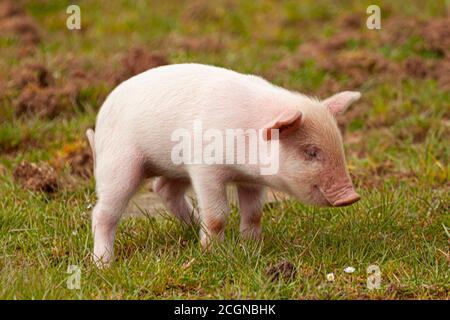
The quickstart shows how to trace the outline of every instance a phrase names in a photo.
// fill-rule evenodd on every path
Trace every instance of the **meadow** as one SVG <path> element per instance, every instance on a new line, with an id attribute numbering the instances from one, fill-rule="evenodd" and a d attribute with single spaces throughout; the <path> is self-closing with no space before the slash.
<path id="1" fill-rule="evenodd" d="M 157 1 L 76 1 L 81 10 L 81 30 L 69 30 L 66 26 L 68 1 L 35 0 L 13 1 L 3 0 L 0 7 L 0 298 L 9 299 L 450 299 L 450 184 L 449 180 L 450 124 L 450 9 L 448 1 L 361 1 L 294 0 L 278 1 L 227 0 Z M 196 62 L 226 67 L 240 72 L 260 75 L 278 85 L 307 94 L 325 98 L 341 90 L 360 90 L 364 96 L 337 120 L 343 134 L 348 167 L 362 200 L 348 208 L 318 208 L 287 200 L 267 204 L 264 209 L 262 242 L 247 242 L 240 238 L 238 230 L 239 210 L 234 207 L 228 223 L 225 240 L 208 253 L 201 250 L 196 229 L 183 226 L 166 212 L 151 213 L 144 207 L 138 208 L 143 214 L 124 217 L 117 233 L 115 263 L 108 269 L 100 270 L 91 262 L 92 238 L 90 227 L 90 212 L 96 200 L 91 155 L 85 136 L 86 128 L 94 127 L 96 114 L 107 95 L 118 83 L 149 68 L 165 64 Z M 369 30 L 366 25 L 366 7 L 376 3 L 381 9 L 381 29 Z M 77 265 L 81 274 L 79 290 L 67 287 L 69 265 Z M 378 266 L 380 273 L 380 288 L 370 289 L 366 281 L 375 275 L 367 271 L 369 266 Z M 351 274 L 344 271 L 348 266 L 355 269 Z M 149 192 L 146 184 L 141 193 Z"/>

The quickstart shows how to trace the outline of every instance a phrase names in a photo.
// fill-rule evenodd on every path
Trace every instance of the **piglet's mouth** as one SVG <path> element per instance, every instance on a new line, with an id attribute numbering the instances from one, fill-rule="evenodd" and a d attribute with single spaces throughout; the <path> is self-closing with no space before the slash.
<path id="1" fill-rule="evenodd" d="M 354 191 L 353 187 L 347 187 L 335 192 L 326 192 L 320 188 L 319 189 L 321 192 L 324 198 L 328 201 L 331 206 L 336 207 L 341 207 L 350 205 L 360 200 L 362 198 Z"/>

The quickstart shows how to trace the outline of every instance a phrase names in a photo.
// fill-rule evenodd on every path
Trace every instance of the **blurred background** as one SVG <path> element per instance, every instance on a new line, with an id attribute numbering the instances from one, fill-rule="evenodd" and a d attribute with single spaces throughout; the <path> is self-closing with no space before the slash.
<path id="1" fill-rule="evenodd" d="M 81 30 L 69 30 L 66 26 L 68 1 L 16 1 L 2 0 L 0 7 L 1 58 L 0 63 L 0 150 L 3 155 L 0 163 L 9 166 L 24 158 L 55 161 L 54 166 L 64 165 L 57 157 L 76 152 L 85 145 L 83 134 L 85 128 L 94 125 L 95 112 L 115 85 L 135 74 L 156 66 L 172 63 L 197 62 L 222 66 L 241 72 L 258 74 L 279 85 L 308 94 L 324 98 L 340 90 L 361 90 L 365 99 L 339 120 L 352 156 L 350 165 L 366 168 L 355 172 L 371 172 L 360 178 L 370 184 L 376 184 L 393 175 L 397 181 L 403 179 L 422 180 L 440 185 L 447 181 L 445 145 L 438 142 L 448 140 L 450 72 L 450 31 L 447 1 L 411 1 L 406 5 L 400 1 L 347 1 L 338 4 L 334 1 L 235 1 L 231 0 L 207 1 L 76 1 L 81 10 Z M 368 30 L 366 9 L 371 4 L 378 4 L 381 10 L 381 30 Z M 424 146 L 432 143 L 432 148 L 426 158 L 441 163 L 431 167 L 423 158 L 421 164 L 413 150 L 416 145 Z M 77 155 L 74 161 L 87 162 L 87 168 L 74 168 L 80 173 L 89 175 L 89 155 Z"/>

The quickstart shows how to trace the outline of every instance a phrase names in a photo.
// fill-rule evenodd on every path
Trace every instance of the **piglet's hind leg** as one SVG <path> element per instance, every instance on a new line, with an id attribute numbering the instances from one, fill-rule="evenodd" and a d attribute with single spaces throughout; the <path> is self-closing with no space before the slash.
<path id="1" fill-rule="evenodd" d="M 121 157 L 113 157 L 106 159 L 99 158 L 96 169 L 96 177 L 98 201 L 93 211 L 92 218 L 92 230 L 94 238 L 94 260 L 99 267 L 106 266 L 112 261 L 114 250 L 114 241 L 116 229 L 121 216 L 127 205 L 129 200 L 141 183 L 143 178 L 143 164 L 142 157 L 135 153 L 129 153 Z"/>
<path id="2" fill-rule="evenodd" d="M 187 198 L 186 192 L 190 185 L 189 181 L 178 179 L 171 179 L 164 177 L 158 177 L 155 181 L 153 185 L 154 190 L 158 194 L 168 210 L 172 213 L 185 224 L 190 225 L 197 222 L 194 213 L 193 206 Z"/>

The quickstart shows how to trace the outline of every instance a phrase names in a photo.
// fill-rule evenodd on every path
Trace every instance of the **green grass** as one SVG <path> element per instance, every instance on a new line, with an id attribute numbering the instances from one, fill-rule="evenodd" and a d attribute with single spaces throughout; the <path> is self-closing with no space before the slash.
<path id="1" fill-rule="evenodd" d="M 225 240 L 209 253 L 201 251 L 196 230 L 182 226 L 170 215 L 131 217 L 122 220 L 115 243 L 116 259 L 111 268 L 99 271 L 91 262 L 92 238 L 90 230 L 90 206 L 95 203 L 94 181 L 78 179 L 77 184 L 52 195 L 24 190 L 13 178 L 12 172 L 20 161 L 51 161 L 65 145 L 84 139 L 85 128 L 93 126 L 103 96 L 113 88 L 108 84 L 87 88 L 73 106 L 74 111 L 51 119 L 15 116 L 10 98 L 0 98 L 0 164 L 5 168 L 0 180 L 0 299 L 163 299 L 167 298 L 322 299 L 450 299 L 449 263 L 450 213 L 449 157 L 450 93 L 432 79 L 400 79 L 389 76 L 382 80 L 368 76 L 367 83 L 358 88 L 363 91 L 363 99 L 350 110 L 344 138 L 349 168 L 356 186 L 363 199 L 354 206 L 342 208 L 314 208 L 290 200 L 264 208 L 263 241 L 259 243 L 242 241 L 238 232 L 238 211 L 234 208 L 228 223 Z M 69 2 L 26 1 L 26 7 L 43 31 L 43 38 L 32 58 L 57 68 L 57 57 L 73 56 L 85 59 L 90 69 L 98 71 L 117 68 L 121 54 L 131 46 L 143 46 L 151 50 L 164 52 L 173 63 L 193 61 L 224 66 L 243 72 L 271 75 L 271 80 L 291 89 L 314 94 L 332 76 L 312 60 L 303 65 L 280 69 L 279 62 L 296 54 L 297 46 L 314 38 L 325 39 L 339 32 L 339 19 L 352 13 L 364 14 L 369 2 L 349 1 L 343 6 L 326 1 L 219 1 L 213 6 L 210 1 L 191 1 L 184 5 L 171 1 L 136 1 L 137 7 L 129 5 L 128 1 L 81 1 L 83 33 L 65 30 L 65 9 Z M 365 41 L 349 43 L 347 50 L 369 48 L 395 63 L 417 56 L 423 59 L 443 58 L 420 47 L 421 40 L 413 37 L 402 45 L 378 46 L 369 38 Z M 445 1 L 434 1 L 423 6 L 419 0 L 406 7 L 399 4 L 378 2 L 390 20 L 404 15 L 429 20 L 445 14 Z M 1 39 L 0 75 L 7 80 L 22 62 L 17 55 L 18 41 Z M 224 39 L 224 47 L 218 50 L 189 50 L 164 42 L 173 35 L 186 39 L 208 37 Z M 296 267 L 294 278 L 272 280 L 265 270 L 283 261 L 289 261 Z M 366 285 L 367 267 L 378 264 L 382 277 L 380 290 L 369 290 Z M 68 265 L 78 265 L 81 269 L 81 289 L 69 290 L 66 285 Z M 345 73 L 335 77 L 341 86 L 346 80 Z M 350 265 L 357 270 L 351 275 L 342 270 Z M 335 282 L 328 282 L 325 276 L 334 272 Z"/>
<path id="2" fill-rule="evenodd" d="M 87 205 L 93 200 L 93 195 L 82 190 L 68 194 L 61 194 L 52 199 L 20 190 L 8 181 L 5 188 L 10 195 L 2 205 L 0 231 L 2 247 L 0 295 L 5 298 L 134 298 L 257 298 L 261 299 L 284 298 L 300 299 L 305 298 L 443 298 L 448 297 L 448 262 L 445 256 L 448 244 L 445 234 L 445 226 L 450 222 L 442 215 L 448 208 L 448 195 L 411 189 L 407 185 L 394 190 L 387 186 L 375 192 L 363 192 L 365 200 L 348 209 L 318 209 L 304 206 L 294 202 L 287 202 L 264 210 L 264 240 L 260 243 L 245 242 L 238 236 L 238 213 L 233 210 L 224 243 L 216 245 L 211 253 L 204 253 L 199 246 L 196 229 L 184 228 L 171 217 L 157 218 L 150 216 L 124 220 L 118 232 L 116 243 L 117 260 L 110 269 L 99 271 L 90 261 L 91 246 L 90 221 Z M 270 281 L 266 271 L 268 267 L 282 261 L 290 261 L 298 268 L 295 278 Z M 367 266 L 377 264 L 382 272 L 382 289 L 371 291 L 366 288 Z M 81 290 L 68 290 L 66 286 L 67 267 L 73 263 L 82 269 Z M 327 282 L 325 276 L 332 271 L 336 276 L 335 282 Z M 355 273 L 347 274 L 342 271 L 347 266 L 356 267 Z"/>

